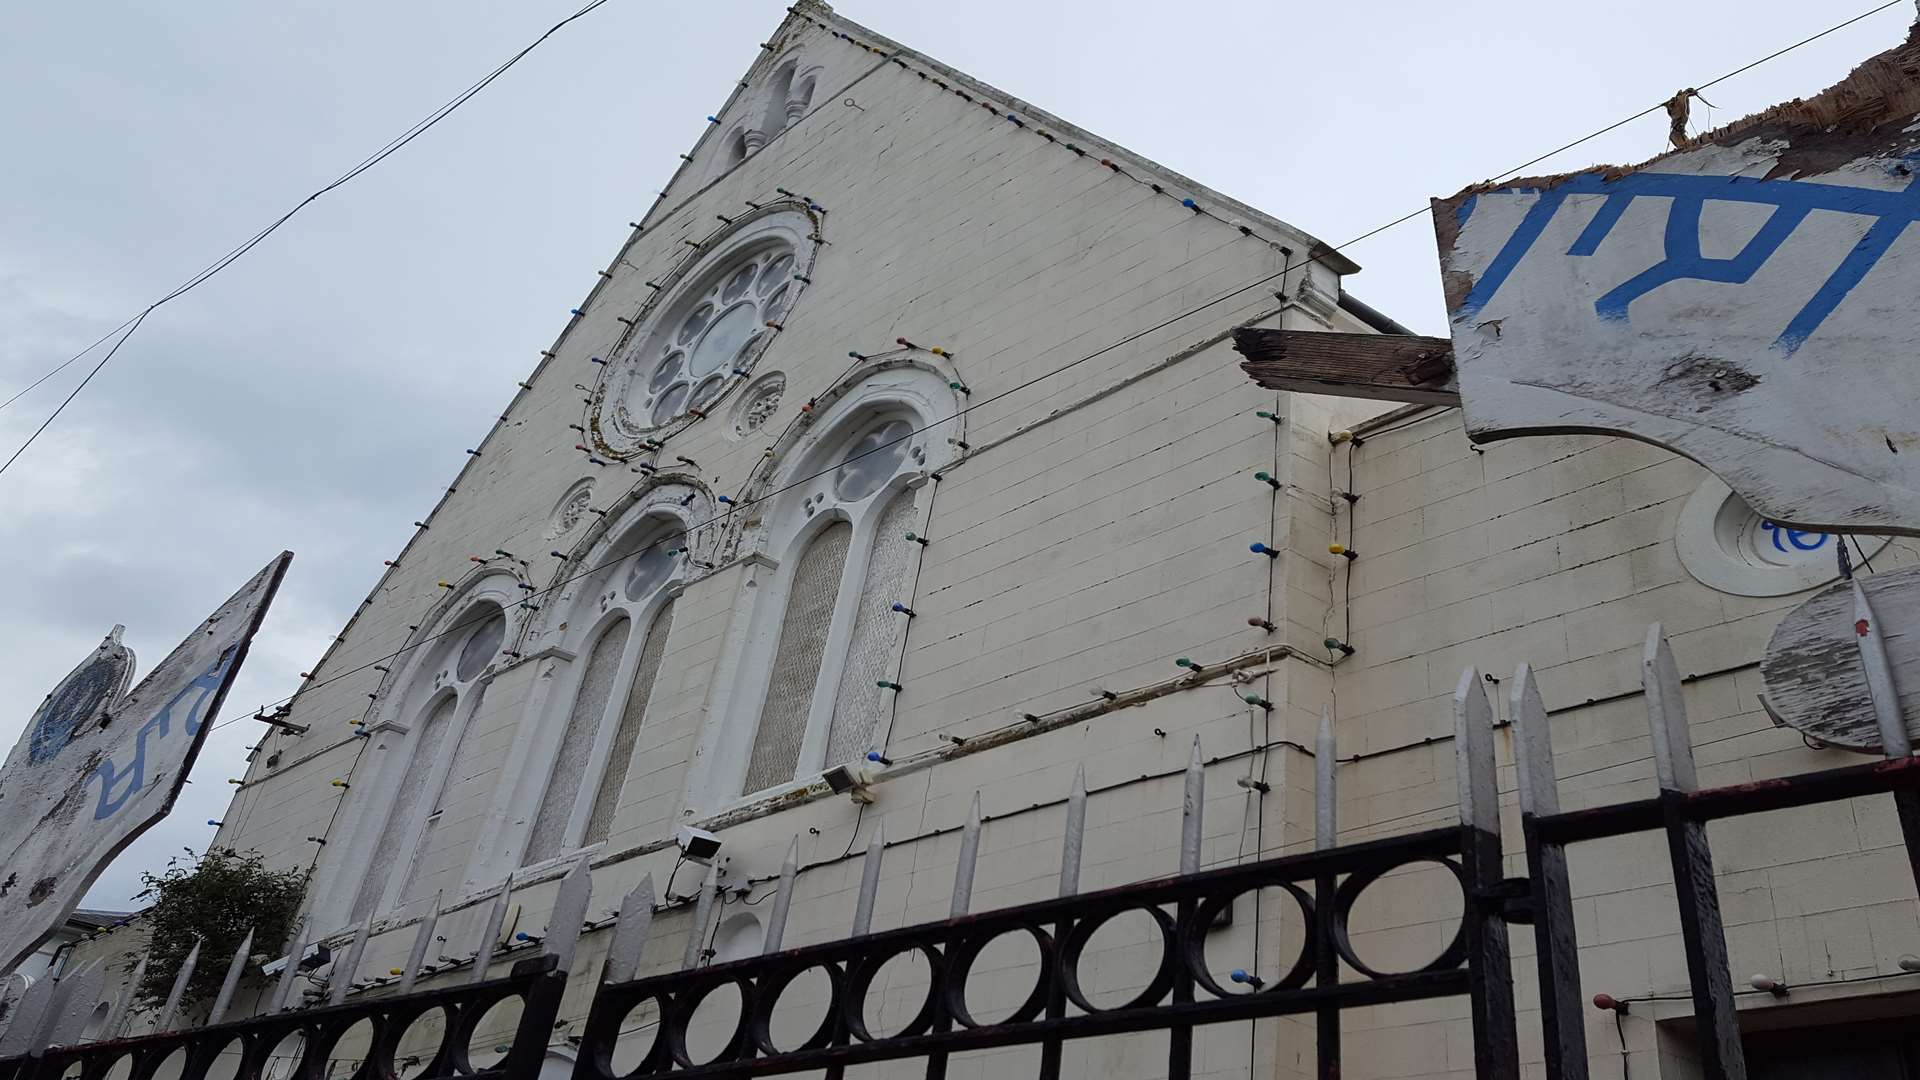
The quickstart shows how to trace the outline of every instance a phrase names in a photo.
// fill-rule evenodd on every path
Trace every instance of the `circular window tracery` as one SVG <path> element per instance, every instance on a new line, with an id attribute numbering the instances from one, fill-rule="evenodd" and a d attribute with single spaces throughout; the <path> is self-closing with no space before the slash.
<path id="1" fill-rule="evenodd" d="M 660 292 L 661 299 L 639 322 L 619 349 L 592 408 L 592 429 L 606 451 L 622 455 L 636 452 L 645 437 L 699 409 L 702 415 L 727 393 L 750 369 L 773 335 L 769 323 L 779 323 L 794 303 L 812 260 L 813 224 L 807 213 L 770 207 L 762 216 L 736 223 L 728 233 L 703 244 L 704 257 L 696 259 L 681 275 L 683 285 Z"/>
<path id="2" fill-rule="evenodd" d="M 484 619 L 468 638 L 462 648 L 456 664 L 456 675 L 463 682 L 471 681 L 479 675 L 498 652 L 504 642 L 506 626 L 505 614 L 495 611 Z"/>
<path id="3" fill-rule="evenodd" d="M 842 501 L 855 502 L 867 498 L 897 472 L 908 451 L 913 427 L 907 420 L 895 418 L 878 423 L 849 445 L 840 462 L 835 481 L 835 493 Z"/>
<path id="4" fill-rule="evenodd" d="M 679 563 L 678 549 L 685 541 L 684 533 L 675 532 L 661 535 L 646 545 L 632 558 L 625 577 L 624 590 L 627 600 L 636 602 L 643 599 L 654 591 L 672 575 Z"/>

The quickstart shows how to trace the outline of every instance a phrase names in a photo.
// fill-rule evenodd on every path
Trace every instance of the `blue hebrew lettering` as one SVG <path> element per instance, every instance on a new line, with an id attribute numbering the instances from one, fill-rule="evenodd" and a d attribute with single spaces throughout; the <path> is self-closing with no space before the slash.
<path id="1" fill-rule="evenodd" d="M 164 738 L 168 737 L 176 709 L 185 706 L 180 718 L 183 732 L 189 739 L 197 735 L 205 721 L 208 708 L 226 678 L 237 650 L 230 647 L 201 675 L 179 691 L 166 705 L 148 719 L 136 732 L 133 758 L 125 769 L 119 769 L 111 758 L 98 763 L 89 779 L 98 777 L 102 784 L 95 812 L 95 820 L 102 820 L 116 813 L 145 786 L 145 761 L 149 734 Z"/>
<path id="2" fill-rule="evenodd" d="M 1664 238 L 1664 259 L 1601 296 L 1594 305 L 1598 318 L 1626 321 L 1631 302 L 1675 281 L 1694 280 L 1738 285 L 1748 283 L 1815 209 L 1872 217 L 1877 220 L 1786 326 L 1773 344 L 1790 356 L 1814 333 L 1887 252 L 1906 227 L 1920 217 L 1920 177 L 1898 192 L 1787 180 L 1641 172 L 1610 178 L 1601 173 L 1581 173 L 1547 190 L 1519 188 L 1501 189 L 1506 194 L 1537 193 L 1538 197 L 1455 313 L 1455 319 L 1471 318 L 1487 305 L 1533 246 L 1570 194 L 1605 195 L 1604 202 L 1566 253 L 1570 257 L 1593 257 L 1634 198 L 1651 197 L 1670 199 Z M 1703 256 L 1700 241 L 1702 209 L 1708 199 L 1775 206 L 1774 213 L 1734 257 L 1722 259 Z M 1471 211 L 1471 203 L 1461 208 L 1462 224 Z"/>

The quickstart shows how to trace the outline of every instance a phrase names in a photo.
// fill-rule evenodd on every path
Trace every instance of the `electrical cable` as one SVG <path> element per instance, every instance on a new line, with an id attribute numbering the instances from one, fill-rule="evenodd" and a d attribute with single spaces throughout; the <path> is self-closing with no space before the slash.
<path id="1" fill-rule="evenodd" d="M 1428 208 L 1424 207 L 1418 210 L 1402 216 L 1360 234 L 1338 245 L 1326 248 L 1297 263 L 1289 257 L 1277 272 L 1261 277 L 1143 329 L 1125 336 L 1118 340 L 1077 359 L 1068 362 L 1058 367 L 1034 376 L 1005 390 L 967 405 L 948 417 L 937 419 L 891 440 L 878 444 L 835 465 L 805 476 L 799 477 L 785 485 L 775 488 L 756 498 L 744 501 L 728 509 L 727 513 L 714 515 L 706 521 L 687 527 L 689 533 L 703 527 L 723 520 L 734 511 L 757 502 L 763 502 L 775 496 L 828 474 L 845 465 L 850 464 L 870 454 L 877 453 L 921 434 L 943 423 L 949 422 L 980 408 L 1031 387 L 1042 381 L 1081 365 L 1167 327 L 1177 322 L 1280 278 L 1300 268 L 1343 250 L 1426 212 Z M 608 0 L 594 0 L 590 4 L 558 23 L 535 41 L 461 96 L 445 107 L 438 117 L 432 117 L 416 125 L 416 129 L 398 138 L 337 181 L 308 198 L 309 202 L 356 175 L 406 144 L 430 127 L 447 113 L 478 91 L 560 28 L 592 11 Z M 430 642 L 476 625 L 492 614 L 488 613 L 470 622 L 453 624 L 444 630 L 403 646 L 395 651 L 326 679 L 318 681 L 302 688 L 302 692 L 335 682 L 405 654 Z M 1708 82 L 1702 86 L 1713 85 L 1794 50 L 1799 47 L 1896 4 L 1901 0 L 1890 0 L 1890 2 L 1837 25 Z M 1570 149 L 1633 120 L 1657 110 L 1661 106 L 1654 106 L 1622 121 L 1598 130 L 1498 175 L 1503 177 L 1537 163 L 1565 150 Z M 537 590 L 522 598 L 522 603 L 552 592 L 562 586 L 616 564 L 642 552 L 631 552 L 600 565 L 588 568 L 573 576 L 553 582 L 543 589 Z M 204 280 L 203 276 L 166 297 L 153 306 L 171 299 Z M 252 712 L 229 718 L 214 725 L 215 729 L 250 717 Z M 292 701 L 296 695 L 290 695 L 262 708 L 273 707 Z M 277 223 L 262 232 L 262 240 L 266 232 L 278 227 Z M 16 451 L 14 459 L 26 448 L 24 444 L 20 451 Z M 298 211 L 301 207 L 295 207 L 288 215 Z M 250 247 L 257 239 L 242 247 Z M 241 255 L 245 250 L 236 249 Z M 47 425 L 43 424 L 40 430 L 44 430 Z M 47 424 L 53 422 L 50 416 Z M 219 264 L 215 265 L 219 268 L 225 268 Z M 213 274 L 219 269 L 212 269 Z"/>
<path id="2" fill-rule="evenodd" d="M 554 25 L 477 82 L 330 183 L 315 191 L 272 223 L 128 321 L 136 325 L 147 314 L 191 290 L 237 261 L 308 205 L 386 159 L 445 118 L 558 31 L 597 9 L 608 0 L 591 0 L 588 4 Z M 1697 89 L 1706 89 L 1905 1 L 1889 0 L 1885 3 L 1701 84 Z M 1492 183 L 1664 108 L 1663 101 L 1494 176 Z M 1373 229 L 1330 251 L 1336 252 L 1430 211 L 1425 205 Z M 78 387 L 0 468 L 2 474 L 58 416 L 78 392 Z M 99 345 L 97 341 L 33 382 L 0 405 L 2 409 Z M 82 389 L 105 364 L 103 360 L 81 385 Z"/>
<path id="3" fill-rule="evenodd" d="M 147 316 L 160 307 L 180 297 L 226 269 L 283 226 L 307 206 L 390 157 L 450 115 L 558 31 L 604 5 L 609 0 L 593 0 L 552 26 L 479 80 L 332 181 L 311 193 L 281 216 L 180 285 L 147 306 L 125 324 L 131 326 L 116 345 L 89 374 L 0 467 L 1 474 L 57 419 Z M 99 345 L 98 341 L 59 365 L 0 404 L 1 410 Z"/>

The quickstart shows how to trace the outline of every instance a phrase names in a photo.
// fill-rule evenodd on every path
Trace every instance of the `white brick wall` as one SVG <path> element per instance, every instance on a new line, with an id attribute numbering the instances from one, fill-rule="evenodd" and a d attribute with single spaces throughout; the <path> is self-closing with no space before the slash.
<path id="1" fill-rule="evenodd" d="M 1336 628 L 1350 618 L 1357 653 L 1335 669 L 1341 752 L 1367 756 L 1340 769 L 1342 840 L 1390 835 L 1450 820 L 1455 804 L 1450 698 L 1454 680 L 1467 664 L 1505 679 L 1520 660 L 1534 665 L 1551 717 L 1563 804 L 1571 810 L 1654 794 L 1644 702 L 1639 696 L 1639 654 L 1649 622 L 1664 623 L 1683 674 L 1701 676 L 1684 690 L 1702 785 L 1729 784 L 1867 760 L 1856 755 L 1808 749 L 1795 733 L 1773 729 L 1755 700 L 1763 688 L 1755 666 L 1780 615 L 1808 594 L 1758 598 L 1725 595 L 1695 581 L 1678 563 L 1673 538 L 1681 507 L 1705 474 L 1696 465 L 1641 443 L 1585 436 L 1516 439 L 1473 450 L 1455 412 L 1439 411 L 1336 452 L 1340 472 L 1351 455 L 1355 487 L 1351 607 L 1335 611 Z M 1790 985 L 1897 972 L 1897 958 L 1920 947 L 1913 881 L 1887 799 L 1858 800 L 1714 823 L 1711 832 L 1734 975 L 1764 972 Z M 1687 979 L 1664 840 L 1651 833 L 1577 845 L 1570 853 L 1584 995 L 1602 991 L 1625 998 L 1686 993 Z M 1450 1049 L 1471 1036 L 1463 1013 L 1435 1027 L 1411 1018 L 1351 1024 L 1345 1072 L 1352 1076 L 1438 1076 L 1468 1068 L 1450 1053 L 1444 1071 L 1423 1054 L 1443 1035 Z M 1657 1044 L 1650 1025 L 1627 1024 L 1633 1075 L 1684 1076 L 1682 1044 Z M 1618 1075 L 1620 1057 L 1610 1019 L 1594 1011 L 1587 1023 L 1595 1075 Z M 1531 935 L 1515 928 L 1515 974 L 1522 1008 L 1536 1009 Z M 1522 872 L 1516 808 L 1506 806 L 1509 873 Z M 1539 1062 L 1537 1015 L 1522 1012 L 1522 1048 Z M 1873 559 L 1879 570 L 1912 561 L 1911 553 L 1893 547 Z M 1502 788 L 1512 788 L 1511 743 L 1501 730 Z M 1656 1016 L 1685 1016 L 1684 1000 Z M 1336 533 L 1350 535 L 1343 503 Z M 1846 994 L 1886 990 L 1869 982 Z"/>

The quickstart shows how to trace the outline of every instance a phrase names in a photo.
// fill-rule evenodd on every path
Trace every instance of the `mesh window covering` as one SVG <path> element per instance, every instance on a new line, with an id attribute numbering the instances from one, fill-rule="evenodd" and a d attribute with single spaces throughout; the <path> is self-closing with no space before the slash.
<path id="1" fill-rule="evenodd" d="M 429 894 L 429 885 L 440 877 L 439 873 L 423 874 L 423 869 L 435 862 L 433 840 L 442 819 L 439 812 L 444 810 L 447 792 L 474 775 L 477 767 L 476 739 L 470 738 L 474 722 L 482 712 L 486 683 L 469 690 L 472 698 L 468 722 L 455 744 L 453 758 L 447 774 L 438 785 L 434 785 L 434 813 L 426 821 L 412 859 L 405 869 L 405 882 L 399 896 L 402 903 L 412 902 Z M 425 788 L 430 786 L 430 762 L 424 765 L 416 759 L 408 782 Z M 436 866 L 436 872 L 445 868 Z"/>
<path id="2" fill-rule="evenodd" d="M 862 759 L 873 746 L 874 733 L 890 705 L 877 681 L 885 677 L 894 652 L 901 617 L 891 609 L 895 600 L 906 601 L 902 586 L 913 544 L 903 537 L 913 526 L 914 492 L 902 490 L 887 504 L 880 520 L 858 601 L 858 610 L 829 732 L 825 765 L 832 766 Z"/>
<path id="3" fill-rule="evenodd" d="M 623 618 L 603 630 L 589 654 L 531 832 L 523 865 L 544 861 L 569 850 L 566 832 L 580 787 L 590 765 L 591 753 L 605 716 L 629 636 L 630 622 Z"/>
<path id="4" fill-rule="evenodd" d="M 752 751 L 743 791 L 750 793 L 792 780 L 795 774 L 852 533 L 850 524 L 841 520 L 825 528 L 810 541 L 797 562 L 783 618 L 768 689 Z"/>
<path id="5" fill-rule="evenodd" d="M 657 614 L 648 630 L 619 723 L 611 744 L 582 840 L 583 845 L 597 843 L 608 837 L 630 767 L 634 750 L 671 630 L 675 601 L 669 600 Z"/>
<path id="6" fill-rule="evenodd" d="M 417 779 L 432 769 L 451 723 L 457 700 L 449 695 L 433 708 L 417 730 L 408 776 L 399 778 L 399 785 L 384 828 L 380 830 L 378 839 L 352 909 L 352 920 L 356 922 L 372 916 L 393 870 L 403 841 L 408 838 L 405 826 L 415 811 L 426 785 Z"/>

